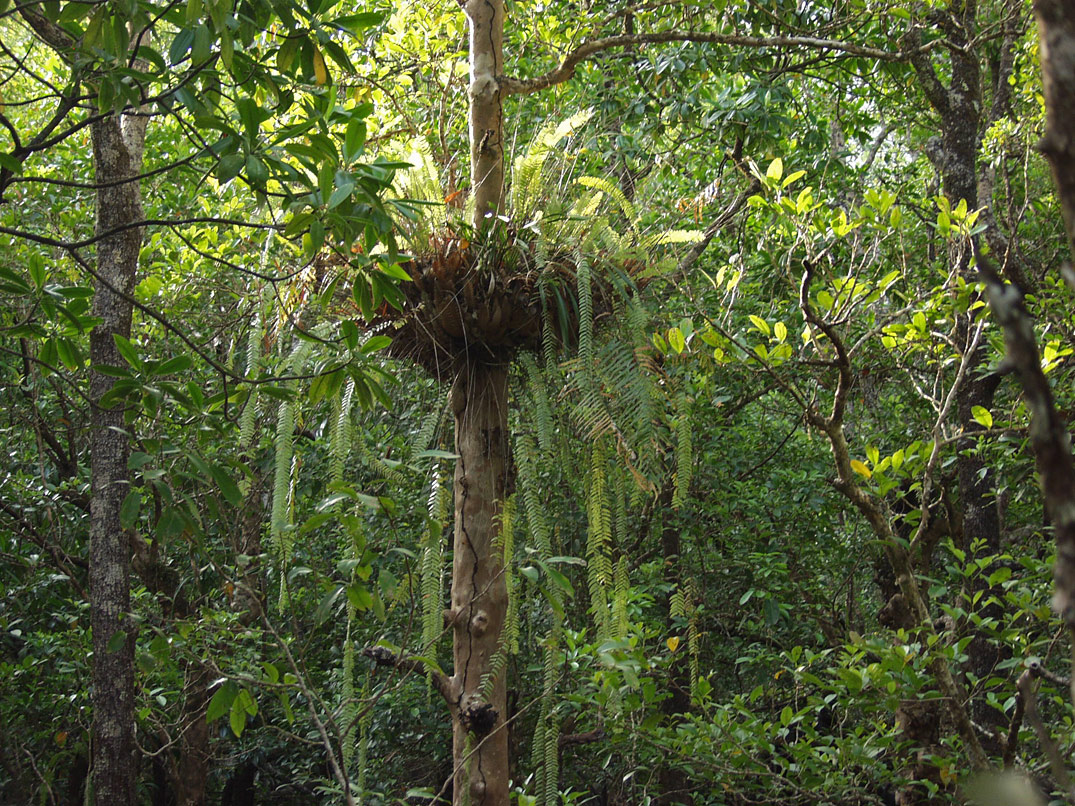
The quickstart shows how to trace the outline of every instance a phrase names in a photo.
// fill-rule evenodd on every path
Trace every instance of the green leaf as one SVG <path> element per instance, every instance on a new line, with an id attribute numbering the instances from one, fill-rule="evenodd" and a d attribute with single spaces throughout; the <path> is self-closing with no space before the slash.
<path id="1" fill-rule="evenodd" d="M 225 680 L 214 693 L 207 707 L 206 717 L 208 722 L 212 722 L 229 712 L 238 694 L 239 689 L 237 684 L 230 680 Z"/>
<path id="2" fill-rule="evenodd" d="M 370 609 L 374 603 L 372 594 L 366 586 L 357 581 L 347 586 L 346 591 L 349 603 L 358 611 L 363 612 Z"/>
<path id="3" fill-rule="evenodd" d="M 544 569 L 550 580 L 570 597 L 573 598 L 575 593 L 574 589 L 567 577 L 557 570 L 545 564 Z"/>
<path id="4" fill-rule="evenodd" d="M 781 613 L 778 603 L 773 598 L 769 598 L 764 601 L 763 612 L 766 625 L 771 627 L 776 625 L 780 621 Z"/>
<path id="5" fill-rule="evenodd" d="M 243 688 L 239 690 L 231 705 L 229 717 L 229 724 L 236 737 L 241 737 L 246 725 L 248 717 L 257 715 L 257 703 L 247 689 Z"/>
<path id="6" fill-rule="evenodd" d="M 991 413 L 985 408 L 981 406 L 973 406 L 971 411 L 973 419 L 982 426 L 987 429 L 991 428 L 993 424 L 993 419 Z"/>
<path id="7" fill-rule="evenodd" d="M 786 188 L 806 174 L 805 170 L 798 170 L 786 176 L 781 184 L 782 189 Z"/>
<path id="8" fill-rule="evenodd" d="M 766 172 L 766 178 L 774 182 L 778 182 L 781 178 L 783 174 L 783 163 L 781 158 L 777 157 L 770 164 Z"/>
<path id="9" fill-rule="evenodd" d="M 120 354 L 129 365 L 134 369 L 140 372 L 143 370 L 143 364 L 136 348 L 128 339 L 119 334 L 113 334 L 113 339 Z"/>
<path id="10" fill-rule="evenodd" d="M 1007 581 L 1012 577 L 1012 569 L 1008 567 L 1001 567 L 988 576 L 988 582 L 991 587 Z"/>
<path id="11" fill-rule="evenodd" d="M 767 337 L 771 335 L 771 330 L 769 324 L 763 319 L 754 315 L 747 316 L 754 326 Z"/>
<path id="12" fill-rule="evenodd" d="M 453 461 L 459 458 L 459 455 L 451 452 L 437 449 L 432 449 L 419 452 L 413 455 L 415 459 L 430 458 L 434 458 Z"/>
<path id="13" fill-rule="evenodd" d="M 76 344 L 69 339 L 64 337 L 58 337 L 55 341 L 58 356 L 60 360 L 68 370 L 75 370 L 81 367 L 83 362 L 83 358 L 81 352 Z"/>
<path id="14" fill-rule="evenodd" d="M 369 338 L 362 346 L 360 350 L 362 354 L 367 355 L 381 350 L 389 346 L 392 342 L 391 337 L 384 335 L 376 335 Z"/>
<path id="15" fill-rule="evenodd" d="M 350 197 L 356 185 L 354 178 L 343 172 L 337 172 L 335 186 L 328 200 L 327 209 L 333 209 L 341 204 Z"/>
<path id="16" fill-rule="evenodd" d="M 131 489 L 122 502 L 119 515 L 120 519 L 120 524 L 123 529 L 129 529 L 133 527 L 139 515 L 141 507 L 141 495 L 140 491 L 136 489 Z"/>
<path id="17" fill-rule="evenodd" d="M 319 625 L 323 623 L 328 617 L 331 612 L 333 606 L 341 594 L 344 590 L 344 585 L 337 585 L 330 592 L 323 597 L 314 614 L 315 623 Z"/>
<path id="18" fill-rule="evenodd" d="M 231 475 L 224 467 L 214 464 L 209 464 L 208 469 L 211 475 L 217 484 L 226 501 L 233 506 L 237 506 L 242 503 L 243 497 L 237 484 L 234 480 Z"/>
<path id="19" fill-rule="evenodd" d="M 344 158 L 349 161 L 353 160 L 361 154 L 367 135 L 367 128 L 366 124 L 363 120 L 353 119 L 348 124 L 346 131 L 344 143 Z"/>
<path id="20" fill-rule="evenodd" d="M 357 13 L 338 17 L 333 20 L 333 24 L 343 28 L 354 34 L 358 34 L 363 30 L 380 24 L 386 18 L 386 12 L 361 12 Z"/>
<path id="21" fill-rule="evenodd" d="M 667 340 L 669 345 L 677 354 L 681 354 L 685 348 L 685 339 L 681 330 L 677 327 L 671 327 L 667 333 Z"/>
<path id="22" fill-rule="evenodd" d="M 169 359 L 156 368 L 154 375 L 162 376 L 185 371 L 193 366 L 193 361 L 188 355 L 180 355 Z"/>

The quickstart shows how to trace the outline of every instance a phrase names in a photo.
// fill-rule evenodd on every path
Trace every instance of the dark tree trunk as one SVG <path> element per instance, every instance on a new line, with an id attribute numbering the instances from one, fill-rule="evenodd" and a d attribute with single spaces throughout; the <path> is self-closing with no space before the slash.
<path id="1" fill-rule="evenodd" d="M 506 685 L 503 671 L 491 685 L 482 686 L 498 648 L 507 610 L 507 595 L 501 551 L 494 543 L 499 527 L 499 513 L 507 490 L 510 468 L 508 421 L 508 366 L 473 363 L 459 371 L 452 390 L 456 440 L 454 547 L 451 608 L 447 615 L 453 629 L 454 674 L 449 685 L 449 704 L 453 715 L 454 804 L 476 806 L 507 806 L 509 797 L 508 731 L 506 727 Z"/>
<path id="2" fill-rule="evenodd" d="M 130 542 L 120 523 L 120 507 L 129 490 L 128 469 L 130 446 L 122 406 L 101 406 L 102 396 L 113 386 L 111 377 L 91 370 L 90 395 L 92 403 L 90 543 L 90 597 L 93 644 L 93 715 L 92 738 L 93 779 L 96 802 L 102 806 L 133 806 L 135 802 L 134 686 L 133 667 L 135 628 L 128 616 L 130 609 Z M 114 184 L 140 173 L 146 119 L 128 116 L 101 119 L 91 127 L 96 182 L 102 184 L 97 193 L 97 234 L 130 227 L 100 240 L 97 246 L 97 280 L 92 309 L 99 322 L 90 335 L 90 359 L 93 366 L 127 366 L 116 347 L 114 336 L 130 337 L 132 317 L 130 297 L 134 289 L 143 229 L 131 225 L 143 219 L 138 181 Z"/>
<path id="3" fill-rule="evenodd" d="M 1075 9 L 1068 0 L 1034 0 L 1034 12 L 1038 23 L 1040 60 L 1042 68 L 1047 120 L 1046 133 L 1038 146 L 1051 162 L 1072 257 L 1075 261 L 1075 130 L 1071 127 L 1075 116 Z"/>
<path id="4" fill-rule="evenodd" d="M 661 551 L 664 561 L 665 581 L 671 585 L 682 585 L 684 580 L 680 559 L 682 547 L 679 519 L 673 508 L 674 482 L 670 479 L 663 487 L 657 505 L 663 517 L 661 533 Z M 691 684 L 686 641 L 683 641 L 681 650 L 674 654 L 670 668 L 668 684 L 671 696 L 661 702 L 661 711 L 672 725 L 681 721 L 681 715 L 688 713 L 691 706 Z M 668 757 L 658 770 L 658 781 L 660 793 L 655 802 L 660 806 L 691 806 L 693 800 L 689 778 L 683 770 L 672 763 L 673 759 Z M 670 610 L 671 605 L 670 598 L 664 604 Z"/>
<path id="5" fill-rule="evenodd" d="M 209 729 L 207 721 L 207 708 L 210 699 L 208 689 L 211 678 L 210 667 L 197 661 L 191 661 L 187 664 L 183 706 L 180 725 L 181 735 L 177 778 L 175 785 L 177 806 L 206 806 L 209 768 Z"/>

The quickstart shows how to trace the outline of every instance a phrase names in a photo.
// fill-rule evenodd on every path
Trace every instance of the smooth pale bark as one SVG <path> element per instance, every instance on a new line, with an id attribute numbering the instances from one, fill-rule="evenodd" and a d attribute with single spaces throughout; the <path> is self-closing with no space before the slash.
<path id="1" fill-rule="evenodd" d="M 1040 60 L 1043 74 L 1043 89 L 1046 105 L 1046 133 L 1039 144 L 1041 150 L 1051 162 L 1072 257 L 1075 261 L 1075 129 L 1071 126 L 1075 116 L 1075 10 L 1069 0 L 1034 0 L 1034 12 L 1038 23 Z"/>
<path id="2" fill-rule="evenodd" d="M 449 683 L 449 701 L 453 718 L 454 804 L 468 803 L 472 806 L 507 806 L 509 799 L 509 765 L 505 674 L 501 672 L 485 698 L 481 686 L 499 646 L 507 609 L 507 597 L 502 552 L 496 543 L 501 505 L 505 495 L 510 465 L 508 421 L 508 365 L 473 364 L 460 370 L 452 390 L 456 440 L 454 547 L 451 605 L 446 617 L 453 630 L 454 673 Z"/>
<path id="3" fill-rule="evenodd" d="M 132 806 L 137 802 L 135 789 L 134 694 L 133 661 L 135 627 L 130 618 L 130 542 L 120 522 L 120 507 L 129 490 L 128 465 L 130 446 L 121 406 L 102 407 L 99 403 L 114 381 L 102 373 L 90 371 L 90 395 L 92 401 L 90 547 L 90 597 L 93 644 L 93 717 L 92 738 L 93 784 L 97 805 Z M 102 234 L 143 220 L 139 182 L 121 182 L 140 173 L 146 119 L 134 116 L 114 116 L 97 121 L 91 128 L 96 183 L 98 182 L 96 231 Z M 101 240 L 97 248 L 97 282 L 93 299 L 93 313 L 100 321 L 90 334 L 91 365 L 125 367 L 113 336 L 130 337 L 133 293 L 142 238 L 141 227 L 131 227 Z"/>
<path id="4" fill-rule="evenodd" d="M 475 202 L 473 222 L 476 230 L 480 230 L 487 218 L 501 213 L 504 177 L 503 122 L 502 92 L 500 82 L 503 72 L 503 43 L 504 9 L 503 0 L 466 0 L 465 9 L 470 27 L 470 82 L 468 91 L 470 100 L 469 129 L 471 156 L 471 186 Z"/>

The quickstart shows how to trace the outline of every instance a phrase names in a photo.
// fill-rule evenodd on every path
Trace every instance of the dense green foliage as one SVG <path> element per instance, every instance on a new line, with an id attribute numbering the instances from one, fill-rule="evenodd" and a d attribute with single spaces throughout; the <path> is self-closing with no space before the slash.
<path id="1" fill-rule="evenodd" d="M 509 609 L 489 679 L 506 676 L 513 803 L 527 804 L 963 803 L 977 776 L 961 712 L 993 767 L 1021 770 L 1047 798 L 1069 789 L 1047 756 L 1075 743 L 1069 688 L 1070 637 L 1050 605 L 1054 544 L 1036 481 L 1027 410 L 970 261 L 974 237 L 1023 289 L 1060 413 L 1074 411 L 1072 293 L 1057 271 L 1066 245 L 1047 166 L 1033 148 L 1045 124 L 1029 2 L 507 4 L 507 75 L 538 77 L 580 43 L 623 34 L 688 31 L 693 38 L 627 41 L 579 64 L 570 81 L 508 101 L 509 191 L 501 225 L 477 235 L 466 216 L 466 20 L 455 4 L 136 3 L 33 3 L 0 11 L 0 448 L 0 802 L 89 803 L 89 399 L 94 187 L 87 122 L 132 109 L 150 117 L 142 188 L 146 218 L 132 339 L 116 339 L 127 366 L 110 370 L 132 449 L 121 519 L 132 543 L 140 799 L 168 805 L 192 753 L 209 759 L 199 803 L 449 803 L 453 766 L 449 724 L 435 681 L 451 671 L 449 608 L 454 447 L 450 393 L 393 343 L 417 267 L 431 275 L 469 250 L 524 275 L 543 330 L 511 367 L 511 480 L 499 522 Z M 927 78 L 952 87 L 971 58 L 980 77 L 971 172 L 979 199 L 951 198 L 950 126 Z M 30 16 L 62 31 L 71 51 L 48 49 Z M 916 616 L 908 585 L 918 591 L 930 618 Z M 964 697 L 953 704 L 941 668 Z"/>

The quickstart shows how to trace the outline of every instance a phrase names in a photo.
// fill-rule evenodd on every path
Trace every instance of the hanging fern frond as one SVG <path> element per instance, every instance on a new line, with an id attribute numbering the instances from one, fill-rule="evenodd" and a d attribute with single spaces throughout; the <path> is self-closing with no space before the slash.
<path id="1" fill-rule="evenodd" d="M 290 545 L 286 544 L 284 536 L 290 517 L 289 505 L 292 483 L 294 436 L 296 420 L 296 404 L 293 397 L 281 402 L 279 410 L 275 445 L 273 498 L 270 528 L 271 537 L 282 560 L 285 560 L 290 552 Z M 299 341 L 294 348 L 286 364 L 287 370 L 292 374 L 299 374 L 310 352 L 310 343 L 306 341 Z M 295 387 L 293 381 L 289 386 L 293 392 Z"/>
<path id="2" fill-rule="evenodd" d="M 332 402 L 332 410 L 333 416 L 330 436 L 331 480 L 338 483 L 343 481 L 346 459 L 351 446 L 351 409 L 353 401 L 355 384 L 353 379 L 349 379 L 345 386 L 342 394 L 334 396 Z"/>
<path id="3" fill-rule="evenodd" d="M 588 580 L 591 608 L 599 641 L 609 636 L 609 614 L 607 592 L 613 577 L 610 555 L 611 545 L 611 517 L 608 504 L 606 477 L 606 459 L 602 440 L 597 440 L 592 447 L 591 458 L 590 481 L 587 492 L 587 509 L 588 519 L 587 542 Z"/>
<path id="4" fill-rule="evenodd" d="M 507 597 L 507 611 L 502 643 L 512 655 L 519 652 L 519 632 L 518 601 L 515 592 L 514 561 L 515 541 L 514 533 L 515 527 L 516 499 L 513 494 L 503 504 L 500 517 L 500 547 L 505 577 Z"/>
<path id="5" fill-rule="evenodd" d="M 551 404 L 548 395 L 548 384 L 532 354 L 527 353 L 521 357 L 520 362 L 525 372 L 527 381 L 527 391 L 532 403 L 532 419 L 541 449 L 545 455 L 550 456 L 554 454 L 555 444 L 555 437 Z"/>
<path id="6" fill-rule="evenodd" d="M 406 474 L 400 470 L 400 463 L 383 459 L 374 455 L 362 440 L 357 440 L 354 447 L 361 461 L 371 470 L 384 479 L 400 484 L 406 484 L 409 480 Z"/>
<path id="7" fill-rule="evenodd" d="M 442 605 L 443 547 L 443 529 L 440 523 L 430 520 L 422 542 L 420 563 L 422 618 L 422 637 L 423 651 L 430 656 L 436 656 L 436 644 L 441 634 Z"/>
<path id="8" fill-rule="evenodd" d="M 552 556 L 551 531 L 545 516 L 545 508 L 538 482 L 538 466 L 539 454 L 532 438 L 527 434 L 521 434 L 516 441 L 515 453 L 517 462 L 519 490 L 522 494 L 524 512 L 532 544 L 536 548 L 539 557 L 543 559 Z"/>
<path id="9" fill-rule="evenodd" d="M 445 391 L 442 395 L 440 401 L 425 418 L 412 444 L 412 451 L 419 452 L 430 449 L 444 421 L 448 408 L 448 404 L 450 397 L 450 391 Z"/>
<path id="10" fill-rule="evenodd" d="M 481 684 L 482 695 L 487 699 L 492 696 L 494 686 L 506 668 L 509 657 L 518 653 L 518 640 L 520 631 L 517 599 L 513 569 L 515 511 L 515 499 L 514 495 L 503 502 L 499 517 L 499 530 L 494 542 L 494 550 L 501 553 L 507 602 L 504 624 L 502 628 L 497 649 L 490 661 L 488 670 L 483 676 Z"/>
<path id="11" fill-rule="evenodd" d="M 673 508 L 679 509 L 688 498 L 693 466 L 692 435 L 692 425 L 690 415 L 690 404 L 686 394 L 682 393 L 676 397 L 676 421 L 675 425 L 676 439 L 675 459 L 676 463 L 675 486 L 673 497 Z"/>
<path id="12" fill-rule="evenodd" d="M 245 373 L 246 377 L 252 380 L 256 378 L 261 360 L 262 343 L 264 338 L 264 323 L 271 298 L 267 286 L 259 292 L 253 320 L 248 338 Z M 251 445 L 256 421 L 258 394 L 258 385 L 251 386 L 245 407 L 240 417 L 240 426 L 239 447 L 244 450 Z"/>
<path id="13" fill-rule="evenodd" d="M 360 719 L 358 727 L 359 732 L 356 789 L 358 798 L 363 798 L 367 791 L 366 776 L 368 761 L 371 727 L 373 716 L 373 708 L 367 708 Z M 370 702 L 368 678 L 363 687 L 361 702 L 366 703 Z M 359 805 L 364 801 L 359 800 Z"/>
<path id="14" fill-rule="evenodd" d="M 616 565 L 613 589 L 613 604 L 612 609 L 613 637 L 622 639 L 627 637 L 629 632 L 628 603 L 630 587 L 627 560 L 627 556 L 621 555 Z"/>
<path id="15" fill-rule="evenodd" d="M 688 640 L 689 662 L 690 685 L 692 697 L 698 697 L 698 690 L 701 644 L 700 616 L 697 604 L 699 593 L 693 577 L 688 579 L 685 594 L 685 607 L 688 619 Z"/>
<path id="16" fill-rule="evenodd" d="M 560 802 L 559 793 L 559 721 L 553 716 L 546 727 L 544 773 L 544 791 L 543 806 L 559 806 Z"/>
<path id="17" fill-rule="evenodd" d="M 546 638 L 543 671 L 542 690 L 540 696 L 540 708 L 533 737 L 532 760 L 535 773 L 535 795 L 539 804 L 549 803 L 548 798 L 555 797 L 558 780 L 558 759 L 555 755 L 558 751 L 559 727 L 554 717 L 554 700 L 559 660 L 559 639 L 560 623 L 555 617 Z"/>
<path id="18" fill-rule="evenodd" d="M 355 732 L 357 727 L 355 723 L 359 706 L 355 698 L 354 679 L 354 643 L 351 632 L 354 619 L 354 607 L 348 600 L 347 607 L 347 622 L 342 663 L 342 677 L 341 694 L 342 706 L 340 710 L 341 740 L 341 753 L 344 771 L 349 770 L 356 749 Z"/>
<path id="19" fill-rule="evenodd" d="M 295 404 L 293 400 L 286 400 L 281 402 L 279 409 L 275 445 L 273 498 L 270 525 L 270 533 L 275 549 L 282 559 L 287 554 L 283 536 L 288 523 L 288 502 L 290 489 L 295 427 Z"/>

